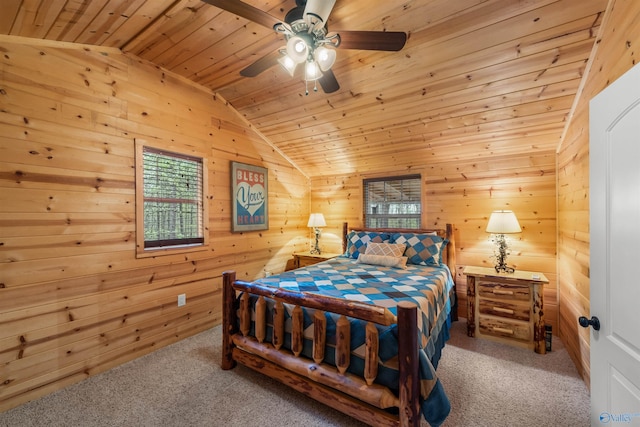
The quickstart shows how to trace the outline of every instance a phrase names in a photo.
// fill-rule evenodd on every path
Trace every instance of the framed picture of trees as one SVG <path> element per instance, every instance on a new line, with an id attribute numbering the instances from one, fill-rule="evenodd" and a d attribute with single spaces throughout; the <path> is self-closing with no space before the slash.
<path id="1" fill-rule="evenodd" d="M 268 170 L 262 167 L 235 162 L 231 162 L 232 214 L 232 231 L 234 232 L 268 230 Z"/>

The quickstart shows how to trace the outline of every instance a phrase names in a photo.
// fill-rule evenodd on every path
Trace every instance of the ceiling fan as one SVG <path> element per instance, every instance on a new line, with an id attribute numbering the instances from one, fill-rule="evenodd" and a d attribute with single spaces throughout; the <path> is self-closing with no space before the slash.
<path id="1" fill-rule="evenodd" d="M 336 0 L 296 0 L 296 6 L 286 14 L 284 20 L 280 20 L 265 12 L 241 1 L 235 0 L 202 0 L 207 3 L 274 30 L 277 34 L 283 34 L 287 42 L 286 46 L 268 54 L 242 70 L 240 74 L 246 77 L 254 77 L 271 67 L 279 63 L 293 76 L 298 64 L 304 64 L 304 83 L 314 81 L 314 91 L 318 91 L 315 82 L 319 83 L 325 93 L 336 92 L 340 87 L 331 69 L 336 59 L 335 48 L 386 51 L 399 51 L 404 47 L 407 37 L 406 32 L 368 31 L 342 31 L 329 33 L 326 24 Z"/>

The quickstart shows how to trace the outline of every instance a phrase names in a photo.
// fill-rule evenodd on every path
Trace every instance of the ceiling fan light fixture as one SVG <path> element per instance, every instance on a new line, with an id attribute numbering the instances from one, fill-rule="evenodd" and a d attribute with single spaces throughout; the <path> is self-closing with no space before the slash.
<path id="1" fill-rule="evenodd" d="M 286 47 L 287 56 L 296 63 L 302 63 L 308 58 L 309 48 L 305 40 L 298 36 L 293 36 L 288 39 Z"/>
<path id="2" fill-rule="evenodd" d="M 330 69 L 334 64 L 336 60 L 336 51 L 332 49 L 329 49 L 323 46 L 319 46 L 321 47 L 316 48 L 314 52 L 314 58 L 317 63 L 322 71 L 326 71 Z"/>
<path id="3" fill-rule="evenodd" d="M 293 76 L 297 67 L 291 64 L 312 63 L 305 67 L 305 82 L 314 81 L 314 92 L 318 85 L 328 94 L 336 92 L 340 87 L 332 70 L 336 57 L 335 48 L 381 51 L 400 51 L 407 43 L 407 33 L 396 31 L 342 31 L 338 33 L 329 33 L 327 27 L 328 21 L 337 0 L 295 0 L 296 7 L 287 12 L 283 21 L 274 17 L 269 13 L 242 0 L 203 0 L 211 5 L 260 25 L 271 28 L 279 35 L 285 36 L 286 46 L 277 52 L 271 52 L 241 70 L 240 75 L 244 77 L 255 77 L 278 62 Z M 325 50 L 326 46 L 334 49 Z"/>

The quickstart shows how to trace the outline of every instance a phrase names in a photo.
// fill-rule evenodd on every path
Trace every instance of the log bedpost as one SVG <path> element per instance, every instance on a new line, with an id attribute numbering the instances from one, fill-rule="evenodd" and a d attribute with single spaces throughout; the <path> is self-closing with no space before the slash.
<path id="1" fill-rule="evenodd" d="M 233 287 L 233 283 L 236 277 L 235 271 L 227 271 L 223 273 L 223 317 L 222 321 L 223 325 L 223 342 L 221 367 L 225 370 L 231 369 L 235 367 L 236 363 L 233 359 L 232 352 L 234 347 L 231 336 L 237 332 L 237 318 L 235 302 L 235 291 Z"/>
<path id="2" fill-rule="evenodd" d="M 455 241 L 455 237 L 453 228 L 453 224 L 446 224 L 445 228 L 446 232 L 446 237 L 449 241 L 448 246 L 454 250 L 447 250 L 447 258 L 445 262 L 450 269 L 455 281 L 456 264 Z"/>
<path id="3" fill-rule="evenodd" d="M 448 246 L 446 263 L 449 268 L 454 282 L 454 286 L 452 290 L 454 303 L 452 308 L 451 317 L 452 321 L 458 321 L 458 298 L 456 292 L 457 287 L 455 286 L 456 282 L 457 269 L 456 262 L 456 249 L 454 232 L 453 225 L 448 223 L 445 227 L 446 233 L 446 237 L 449 241 Z"/>
<path id="4" fill-rule="evenodd" d="M 347 245 L 347 238 L 348 228 L 348 224 L 347 222 L 343 222 L 342 241 L 342 252 L 343 254 L 346 253 Z"/>
<path id="5" fill-rule="evenodd" d="M 399 394 L 400 403 L 399 410 L 400 425 L 404 427 L 420 427 L 419 386 L 419 369 L 417 315 L 417 306 L 411 302 L 405 301 L 400 301 L 397 307 L 398 334 Z"/>

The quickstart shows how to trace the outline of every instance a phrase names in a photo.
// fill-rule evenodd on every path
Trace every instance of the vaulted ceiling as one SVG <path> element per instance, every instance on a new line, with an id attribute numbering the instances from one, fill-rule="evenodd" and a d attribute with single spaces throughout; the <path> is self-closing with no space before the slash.
<path id="1" fill-rule="evenodd" d="M 339 49 L 333 70 L 341 89 L 329 94 L 321 90 L 305 95 L 305 84 L 300 75 L 292 77 L 278 65 L 250 78 L 239 75 L 242 69 L 286 44 L 283 37 L 269 28 L 199 0 L 2 0 L 0 34 L 113 47 L 157 64 L 217 92 L 235 107 L 251 124 L 309 176 L 387 170 L 395 164 L 410 166 L 427 159 L 440 162 L 484 156 L 507 157 L 514 153 L 554 150 L 559 143 L 600 25 L 607 0 L 337 0 L 328 22 L 328 31 L 352 30 L 405 31 L 409 37 L 404 48 L 397 52 Z M 280 21 L 295 4 L 294 0 L 244 1 Z"/>

